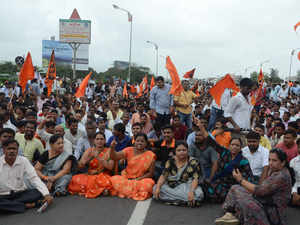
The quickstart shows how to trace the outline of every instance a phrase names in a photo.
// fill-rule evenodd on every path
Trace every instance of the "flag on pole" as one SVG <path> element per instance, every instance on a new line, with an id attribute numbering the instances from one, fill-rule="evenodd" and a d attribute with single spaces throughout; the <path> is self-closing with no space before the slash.
<path id="1" fill-rule="evenodd" d="M 296 31 L 298 27 L 299 25 L 300 27 L 300 22 L 299 22 L 295 25 L 294 26 L 294 30 Z"/>
<path id="2" fill-rule="evenodd" d="M 24 93 L 28 80 L 30 80 L 34 79 L 34 68 L 32 62 L 32 60 L 30 52 L 29 51 L 26 57 L 25 61 L 20 71 L 19 80 L 19 85 L 21 86 L 22 90 L 23 94 Z"/>
<path id="3" fill-rule="evenodd" d="M 239 89 L 230 75 L 231 74 L 226 74 L 225 77 L 224 77 L 215 84 L 209 91 L 210 94 L 214 99 L 217 105 L 221 106 L 221 98 L 226 88 L 231 89 L 234 91 L 238 92 L 240 91 Z"/>
<path id="4" fill-rule="evenodd" d="M 176 68 L 172 62 L 169 56 L 167 56 L 166 61 L 166 67 L 171 77 L 172 81 L 172 86 L 170 91 L 169 94 L 178 95 L 183 91 L 183 87 L 182 87 L 180 79 L 178 74 Z"/>
<path id="5" fill-rule="evenodd" d="M 137 93 L 137 89 L 136 89 L 135 85 L 130 85 L 130 91 L 132 94 Z"/>
<path id="6" fill-rule="evenodd" d="M 127 99 L 128 97 L 127 87 L 127 83 L 125 82 L 123 89 L 123 97 Z"/>
<path id="7" fill-rule="evenodd" d="M 262 68 L 260 68 L 260 72 L 258 78 L 258 79 L 259 84 L 262 80 L 263 82 L 264 76 L 262 70 Z"/>
<path id="8" fill-rule="evenodd" d="M 183 77 L 189 79 L 193 78 L 195 70 L 195 68 L 193 69 L 192 70 L 185 73 Z"/>
<path id="9" fill-rule="evenodd" d="M 52 88 L 54 81 L 56 78 L 56 72 L 55 55 L 54 50 L 53 50 L 49 61 L 48 70 L 46 75 L 45 84 L 47 86 L 48 94 L 49 97 L 52 91 Z"/>
<path id="10" fill-rule="evenodd" d="M 137 96 L 137 98 L 141 97 L 143 94 L 144 91 L 145 93 L 148 92 L 148 85 L 147 76 L 146 74 L 139 86 L 139 92 Z"/>
<path id="11" fill-rule="evenodd" d="M 79 87 L 75 95 L 78 99 L 79 98 L 85 95 L 85 91 L 88 84 L 88 82 L 92 74 L 92 71 L 90 71 L 88 75 L 84 78 Z"/>
<path id="12" fill-rule="evenodd" d="M 151 80 L 150 87 L 150 92 L 155 85 L 155 80 L 153 75 Z"/>

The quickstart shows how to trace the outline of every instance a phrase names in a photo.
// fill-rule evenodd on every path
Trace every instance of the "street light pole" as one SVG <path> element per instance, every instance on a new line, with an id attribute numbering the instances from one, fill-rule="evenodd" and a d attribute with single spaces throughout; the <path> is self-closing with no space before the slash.
<path id="1" fill-rule="evenodd" d="M 130 23 L 130 38 L 129 55 L 129 61 L 128 72 L 128 76 L 127 80 L 130 84 L 131 68 L 131 60 L 132 44 L 132 20 L 133 16 L 128 10 L 121 8 L 118 6 L 114 4 L 112 5 L 114 9 L 118 9 L 127 13 L 128 15 L 128 20 Z"/>
<path id="2" fill-rule="evenodd" d="M 296 50 L 299 50 L 300 48 L 295 48 L 297 49 L 292 49 L 290 58 L 290 62 L 289 75 L 289 80 L 291 80 L 292 65 L 292 59 Z"/>
<path id="3" fill-rule="evenodd" d="M 146 41 L 146 42 L 151 44 L 154 45 L 156 52 L 156 76 L 158 76 L 158 45 L 155 43 L 150 41 Z"/>

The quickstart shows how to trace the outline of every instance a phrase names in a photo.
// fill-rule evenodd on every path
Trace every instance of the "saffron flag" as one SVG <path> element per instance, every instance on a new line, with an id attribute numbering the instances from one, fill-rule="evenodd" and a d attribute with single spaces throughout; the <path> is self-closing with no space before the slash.
<path id="1" fill-rule="evenodd" d="M 20 71 L 19 80 L 19 85 L 21 86 L 22 90 L 23 94 L 26 88 L 26 85 L 28 81 L 34 79 L 34 68 L 32 62 L 32 60 L 30 52 L 29 51 L 26 57 L 25 61 Z"/>
<path id="2" fill-rule="evenodd" d="M 182 77 L 187 78 L 189 78 L 187 79 L 193 78 L 195 70 L 195 68 L 190 71 L 186 72 L 184 76 Z"/>
<path id="3" fill-rule="evenodd" d="M 78 98 L 79 98 L 85 95 L 85 91 L 88 84 L 88 82 L 92 74 L 92 71 L 90 71 L 88 75 L 84 78 L 76 92 L 75 96 Z"/>
<path id="4" fill-rule="evenodd" d="M 239 89 L 230 75 L 231 74 L 226 74 L 225 77 L 224 77 L 215 84 L 209 91 L 209 92 L 214 99 L 217 105 L 221 106 L 221 98 L 226 88 L 231 89 L 234 91 L 239 92 Z"/>
<path id="5" fill-rule="evenodd" d="M 127 87 L 127 83 L 125 82 L 123 89 L 123 97 L 127 99 L 128 97 Z"/>
<path id="6" fill-rule="evenodd" d="M 47 86 L 48 94 L 49 97 L 52 91 L 52 88 L 54 81 L 56 78 L 56 72 L 55 57 L 54 50 L 53 50 L 49 61 L 48 70 L 46 75 L 45 84 Z"/>
<path id="7" fill-rule="evenodd" d="M 137 92 L 136 87 L 134 85 L 130 85 L 130 91 L 132 94 Z"/>
<path id="8" fill-rule="evenodd" d="M 262 80 L 263 81 L 264 76 L 262 71 L 262 67 L 260 70 L 260 72 L 258 78 L 258 79 L 259 84 Z"/>
<path id="9" fill-rule="evenodd" d="M 298 26 L 300 26 L 300 22 L 298 22 L 294 27 L 295 32 L 296 31 Z"/>
<path id="10" fill-rule="evenodd" d="M 170 75 L 172 80 L 172 86 L 170 91 L 169 94 L 178 95 L 183 91 L 183 87 L 182 87 L 180 79 L 178 74 L 176 68 L 172 62 L 169 56 L 167 56 L 166 61 L 166 67 L 169 72 Z"/>
<path id="11" fill-rule="evenodd" d="M 144 91 L 146 93 L 148 90 L 148 85 L 147 76 L 146 74 L 139 86 L 139 92 L 137 96 L 137 98 L 141 97 L 143 94 Z"/>
<path id="12" fill-rule="evenodd" d="M 152 89 L 155 85 L 155 80 L 153 75 L 151 81 L 150 86 L 150 90 L 152 90 Z"/>

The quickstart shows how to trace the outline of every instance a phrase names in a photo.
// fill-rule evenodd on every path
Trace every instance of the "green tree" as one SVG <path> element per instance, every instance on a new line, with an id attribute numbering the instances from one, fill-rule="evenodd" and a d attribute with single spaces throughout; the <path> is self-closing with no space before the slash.
<path id="1" fill-rule="evenodd" d="M 282 82 L 282 78 L 281 80 L 279 76 L 279 71 L 277 69 L 271 68 L 270 71 L 270 81 L 273 83 L 280 83 Z"/>
<path id="2" fill-rule="evenodd" d="M 253 81 L 257 81 L 258 79 L 258 77 L 259 73 L 255 71 L 250 74 L 250 77 Z"/>
<path id="3" fill-rule="evenodd" d="M 7 73 L 5 74 L 15 75 L 18 70 L 17 66 L 15 65 L 11 62 L 5 62 L 1 64 L 0 65 L 0 73 Z"/>

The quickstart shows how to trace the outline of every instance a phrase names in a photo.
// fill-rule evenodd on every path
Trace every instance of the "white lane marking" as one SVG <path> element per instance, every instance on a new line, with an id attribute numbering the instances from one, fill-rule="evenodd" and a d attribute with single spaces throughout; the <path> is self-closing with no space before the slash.
<path id="1" fill-rule="evenodd" d="M 137 203 L 135 208 L 127 224 L 128 225 L 143 225 L 144 222 L 147 214 L 147 212 L 151 204 L 152 198 L 149 199 L 144 201 L 140 201 Z"/>

